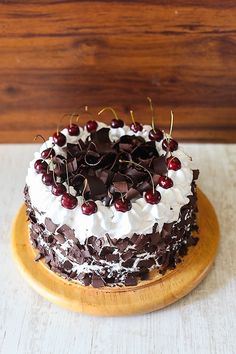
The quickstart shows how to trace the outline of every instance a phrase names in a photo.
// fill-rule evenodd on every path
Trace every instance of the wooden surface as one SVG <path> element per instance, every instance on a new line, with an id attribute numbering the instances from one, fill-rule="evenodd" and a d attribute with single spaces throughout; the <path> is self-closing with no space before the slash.
<path id="1" fill-rule="evenodd" d="M 0 354 L 100 354 L 104 353 L 115 354 L 227 354 L 234 354 L 236 345 L 235 335 L 236 331 L 236 265 L 235 260 L 236 248 L 235 225 L 236 206 L 235 199 L 236 163 L 236 145 L 196 145 L 186 144 L 186 151 L 193 156 L 194 161 L 201 169 L 199 184 L 200 188 L 205 191 L 216 210 L 221 230 L 221 238 L 218 255 L 211 271 L 203 282 L 187 296 L 176 303 L 162 310 L 148 314 L 129 317 L 113 318 L 99 318 L 77 314 L 62 309 L 45 300 L 31 289 L 20 275 L 11 256 L 10 243 L 10 229 L 13 218 L 22 203 L 23 187 L 28 163 L 37 147 L 33 145 L 0 145 L 1 172 L 0 177 L 1 192 L 0 205 L 0 249 L 1 253 L 0 290 Z"/>
<path id="2" fill-rule="evenodd" d="M 219 228 L 216 216 L 213 208 L 209 201 L 202 191 L 198 190 L 198 206 L 199 210 L 198 223 L 200 230 L 199 241 L 196 247 L 190 248 L 189 253 L 176 268 L 162 276 L 155 270 L 151 272 L 150 280 L 139 282 L 137 286 L 129 287 L 118 287 L 112 288 L 106 287 L 98 289 L 82 286 L 77 283 L 70 282 L 60 277 L 48 269 L 43 261 L 35 262 L 34 260 L 37 254 L 30 243 L 29 238 L 28 224 L 26 221 L 26 209 L 24 205 L 19 209 L 12 227 L 12 247 L 13 255 L 20 272 L 34 290 L 50 301 L 67 309 L 78 312 L 87 314 L 103 316 L 118 316 L 131 315 L 151 312 L 162 308 L 177 301 L 187 294 L 200 283 L 207 274 L 211 267 L 215 257 L 218 246 L 219 236 Z"/>
<path id="3" fill-rule="evenodd" d="M 42 1 L 12 1 L 0 3 L 0 142 L 32 142 L 36 133 L 42 133 L 46 136 L 54 130 L 62 114 L 76 110 L 79 106 L 88 104 L 94 114 L 102 106 L 113 105 L 128 122 L 128 112 L 131 107 L 137 112 L 137 118 L 143 122 L 150 122 L 150 114 L 147 109 L 146 96 L 151 96 L 159 108 L 158 120 L 162 129 L 169 125 L 169 112 L 172 108 L 175 113 L 175 137 L 184 140 L 236 142 L 236 67 L 235 63 L 236 49 L 236 1 L 201 1 L 174 1 L 46 1 Z M 104 120 L 110 120 L 110 115 L 104 115 Z"/>

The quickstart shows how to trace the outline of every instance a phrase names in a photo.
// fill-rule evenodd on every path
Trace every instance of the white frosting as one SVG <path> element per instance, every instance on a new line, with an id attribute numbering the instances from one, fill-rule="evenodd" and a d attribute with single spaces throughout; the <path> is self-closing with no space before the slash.
<path id="1" fill-rule="evenodd" d="M 161 193 L 161 200 L 159 204 L 155 205 L 148 204 L 142 196 L 132 202 L 132 209 L 124 213 L 117 211 L 114 206 L 108 207 L 104 206 L 101 201 L 96 201 L 98 209 L 96 213 L 89 216 L 85 215 L 81 212 L 82 197 L 78 197 L 78 205 L 74 210 L 69 210 L 61 206 L 61 197 L 54 196 L 51 192 L 51 188 L 42 183 L 42 175 L 35 172 L 34 163 L 37 159 L 40 159 L 40 153 L 36 152 L 33 159 L 30 163 L 26 180 L 32 204 L 36 209 L 44 214 L 36 213 L 40 222 L 44 222 L 46 217 L 50 218 L 55 224 L 61 225 L 66 224 L 70 227 L 75 230 L 75 235 L 81 243 L 84 243 L 85 239 L 92 235 L 101 237 L 108 233 L 111 238 L 123 238 L 132 236 L 133 233 L 144 234 L 151 233 L 155 223 L 158 223 L 158 229 L 161 231 L 163 224 L 173 222 L 178 220 L 181 207 L 189 202 L 188 196 L 191 195 L 191 185 L 193 177 L 191 159 L 185 154 L 179 145 L 179 149 L 171 154 L 177 157 L 181 162 L 181 169 L 177 171 L 168 170 L 168 175 L 173 181 L 173 187 L 169 189 L 164 189 L 157 185 L 156 189 Z M 124 134 L 141 136 L 148 140 L 148 136 L 151 126 L 143 125 L 143 131 L 135 134 L 126 124 L 123 128 L 110 129 L 110 140 L 115 141 Z M 69 136 L 67 129 L 61 130 L 69 143 L 76 143 L 81 138 L 84 142 L 88 135 L 87 130 L 80 127 L 80 133 L 79 137 Z M 41 146 L 40 152 L 47 148 L 52 146 L 53 141 L 51 137 L 49 140 Z M 156 144 L 156 148 L 160 155 L 165 153 L 162 149 L 162 141 Z M 65 155 L 62 149 L 57 144 L 54 148 L 57 154 Z M 98 122 L 98 129 L 109 126 L 103 123 Z M 75 194 L 73 189 L 71 186 L 70 193 Z"/>

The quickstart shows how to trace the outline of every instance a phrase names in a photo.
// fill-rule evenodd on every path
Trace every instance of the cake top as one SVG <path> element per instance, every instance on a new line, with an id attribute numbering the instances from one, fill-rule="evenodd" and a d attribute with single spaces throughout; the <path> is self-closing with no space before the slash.
<path id="1" fill-rule="evenodd" d="M 170 135 L 150 125 L 143 125 L 134 121 L 129 127 L 116 116 L 109 126 L 101 122 L 91 120 L 87 122 L 85 128 L 71 122 L 64 130 L 58 131 L 43 144 L 30 165 L 26 182 L 28 186 L 32 203 L 42 218 L 46 218 L 58 225 L 65 224 L 74 229 L 81 242 L 90 236 L 103 236 L 107 233 L 114 238 L 131 236 L 135 233 L 151 233 L 154 225 L 161 230 L 164 223 L 178 220 L 180 208 L 189 202 L 188 196 L 192 194 L 191 185 L 194 177 L 191 165 L 191 159 L 182 150 Z"/>

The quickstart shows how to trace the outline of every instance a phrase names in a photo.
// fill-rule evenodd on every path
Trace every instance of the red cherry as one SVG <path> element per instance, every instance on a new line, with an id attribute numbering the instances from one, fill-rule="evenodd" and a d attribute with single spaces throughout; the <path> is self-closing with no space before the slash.
<path id="1" fill-rule="evenodd" d="M 37 173 L 43 173 L 47 171 L 48 164 L 46 163 L 47 162 L 41 159 L 37 160 L 36 160 L 34 164 L 34 167 Z"/>
<path id="2" fill-rule="evenodd" d="M 64 193 L 62 196 L 61 200 L 61 204 L 64 208 L 69 209 L 73 209 L 78 205 L 78 201 L 76 197 L 68 193 Z"/>
<path id="3" fill-rule="evenodd" d="M 160 176 L 158 183 L 162 188 L 167 189 L 171 188 L 173 186 L 173 182 L 172 179 L 166 176 Z"/>
<path id="4" fill-rule="evenodd" d="M 48 148 L 46 149 L 41 152 L 41 157 L 45 159 L 49 159 L 48 158 L 56 156 L 55 155 L 55 150 L 52 148 Z"/>
<path id="5" fill-rule="evenodd" d="M 150 190 L 146 191 L 144 195 L 145 199 L 147 202 L 148 203 L 153 204 L 157 204 L 159 203 L 161 199 L 161 194 L 157 191 Z"/>
<path id="6" fill-rule="evenodd" d="M 114 205 L 117 211 L 124 212 L 128 211 L 130 210 L 132 206 L 130 201 L 126 199 L 122 200 L 121 198 L 115 201 Z"/>
<path id="7" fill-rule="evenodd" d="M 149 134 L 149 138 L 150 140 L 160 142 L 163 138 L 163 132 L 161 130 L 157 129 L 156 128 L 154 132 L 153 128 L 152 130 L 150 130 Z"/>
<path id="8" fill-rule="evenodd" d="M 58 183 L 53 185 L 51 190 L 53 195 L 58 196 L 62 195 L 66 192 L 66 188 L 65 185 L 62 184 L 62 183 Z"/>
<path id="9" fill-rule="evenodd" d="M 98 125 L 96 121 L 92 120 L 91 120 L 87 122 L 86 125 L 87 131 L 91 133 L 91 132 L 95 132 L 97 129 Z"/>
<path id="10" fill-rule="evenodd" d="M 66 139 L 65 135 L 60 132 L 57 132 L 53 134 L 53 139 L 54 143 L 61 147 L 65 145 L 66 141 Z"/>
<path id="11" fill-rule="evenodd" d="M 125 125 L 124 124 L 123 120 L 119 119 L 114 119 L 110 122 L 112 123 L 110 124 L 112 128 L 121 128 Z"/>
<path id="12" fill-rule="evenodd" d="M 162 148 L 166 151 L 168 150 L 172 152 L 178 149 L 178 142 L 171 138 L 168 144 L 167 138 L 166 140 L 165 138 L 162 143 Z M 168 148 L 169 146 L 169 150 Z"/>
<path id="13" fill-rule="evenodd" d="M 168 169 L 171 170 L 177 171 L 177 170 L 181 169 L 181 164 L 180 160 L 176 157 L 171 156 L 167 158 L 167 161 L 166 159 Z"/>
<path id="14" fill-rule="evenodd" d="M 72 124 L 68 126 L 67 129 L 70 136 L 78 136 L 80 132 L 80 130 L 79 126 L 75 124 Z"/>
<path id="15" fill-rule="evenodd" d="M 140 131 L 140 133 L 143 129 L 143 128 L 142 124 L 141 124 L 137 122 L 134 123 L 133 122 L 130 126 L 130 129 L 136 133 Z"/>
<path id="16" fill-rule="evenodd" d="M 81 209 L 83 214 L 87 215 L 91 215 L 97 212 L 97 205 L 94 201 L 90 200 L 89 200 L 87 201 L 86 201 L 82 204 Z"/>
<path id="17" fill-rule="evenodd" d="M 51 171 L 47 172 L 44 172 L 42 176 L 42 181 L 44 184 L 48 186 L 53 185 L 54 181 L 53 176 L 53 172 Z"/>

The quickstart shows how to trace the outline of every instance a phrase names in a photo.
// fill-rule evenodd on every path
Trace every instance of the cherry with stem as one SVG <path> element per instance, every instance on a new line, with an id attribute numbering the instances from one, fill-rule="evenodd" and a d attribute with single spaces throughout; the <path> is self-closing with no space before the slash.
<path id="1" fill-rule="evenodd" d="M 154 109 L 152 103 L 152 101 L 150 97 L 147 97 L 147 99 L 149 103 L 152 116 L 152 122 L 151 124 L 152 128 L 149 133 L 149 138 L 150 140 L 160 142 L 163 138 L 163 133 L 159 128 L 158 130 L 155 126 Z"/>
<path id="2" fill-rule="evenodd" d="M 84 200 L 83 204 L 81 206 L 81 210 L 83 214 L 88 215 L 88 216 L 93 214 L 97 212 L 97 204 L 92 200 L 85 200 L 84 196 L 87 186 L 88 182 L 86 178 L 85 179 L 84 187 L 82 192 L 82 196 Z"/>
<path id="3" fill-rule="evenodd" d="M 55 156 L 55 150 L 53 148 L 54 144 L 53 146 L 49 148 L 47 147 L 47 143 L 44 137 L 40 134 L 39 134 L 35 136 L 34 140 L 35 142 L 38 138 L 42 139 L 43 143 L 46 145 L 46 149 L 41 152 L 41 157 L 45 160 Z"/>
<path id="4" fill-rule="evenodd" d="M 111 125 L 110 123 L 111 128 L 117 129 L 118 128 L 122 128 L 124 125 L 124 121 L 118 118 L 118 117 L 115 111 L 112 107 L 106 107 L 104 108 L 100 111 L 98 112 L 98 116 L 104 112 L 104 111 L 109 110 L 112 112 L 115 118 L 113 120 L 112 118 Z"/>
<path id="5" fill-rule="evenodd" d="M 173 112 L 171 110 L 171 116 L 170 129 L 169 134 L 168 134 L 166 139 L 163 140 L 162 145 L 163 150 L 167 151 L 167 152 L 171 151 L 172 152 L 178 149 L 178 142 L 171 137 L 172 135 L 173 126 L 174 118 Z"/>
<path id="6" fill-rule="evenodd" d="M 70 194 L 70 189 L 69 176 L 67 162 L 66 160 L 66 174 L 67 178 L 68 192 L 66 192 L 62 195 L 61 200 L 61 204 L 64 208 L 69 209 L 73 209 L 78 205 L 78 201 L 76 197 Z"/>
<path id="7" fill-rule="evenodd" d="M 131 123 L 130 128 L 133 132 L 138 133 L 136 132 L 141 132 L 143 129 L 142 123 L 141 125 L 140 123 L 135 121 L 133 112 L 134 111 L 130 110 L 130 114 L 132 121 L 132 125 Z"/>

